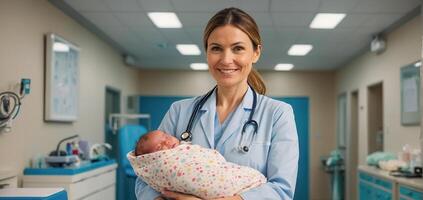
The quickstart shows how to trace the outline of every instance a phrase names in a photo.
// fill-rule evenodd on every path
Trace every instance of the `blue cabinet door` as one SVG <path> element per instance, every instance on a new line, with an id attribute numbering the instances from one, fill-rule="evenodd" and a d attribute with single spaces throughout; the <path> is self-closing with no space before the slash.
<path id="1" fill-rule="evenodd" d="M 362 200 L 369 200 L 373 199 L 373 197 L 372 186 L 369 184 L 363 181 L 359 181 L 359 199 Z"/>

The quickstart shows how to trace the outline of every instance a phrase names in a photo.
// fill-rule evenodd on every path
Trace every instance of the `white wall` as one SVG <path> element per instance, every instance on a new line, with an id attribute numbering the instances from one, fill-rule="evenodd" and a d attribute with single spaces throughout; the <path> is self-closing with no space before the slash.
<path id="1" fill-rule="evenodd" d="M 21 78 L 31 78 L 31 93 L 23 99 L 22 111 L 13 123 L 12 132 L 0 135 L 0 169 L 12 169 L 21 174 L 24 167 L 28 166 L 30 158 L 38 153 L 46 154 L 55 148 L 59 140 L 77 133 L 83 138 L 93 142 L 104 142 L 104 130 L 105 86 L 111 86 L 121 90 L 122 96 L 135 94 L 139 89 L 137 70 L 131 69 L 123 65 L 119 54 L 108 45 L 89 32 L 45 0 L 30 1 L 22 0 L 0 1 L 0 91 L 8 90 L 9 86 L 19 82 Z M 44 33 L 53 32 L 76 44 L 81 48 L 80 61 L 80 89 L 79 106 L 80 114 L 76 123 L 47 123 L 43 121 L 44 81 Z"/>
<path id="2" fill-rule="evenodd" d="M 368 52 L 359 57 L 337 72 L 337 94 L 344 92 L 350 93 L 355 90 L 359 90 L 359 106 L 363 108 L 359 110 L 359 129 L 359 162 L 364 165 L 367 154 L 367 125 L 367 118 L 368 114 L 367 103 L 367 87 L 375 83 L 383 82 L 383 101 L 384 141 L 384 150 L 395 153 L 401 150 L 402 146 L 407 143 L 415 147 L 419 146 L 419 142 L 420 126 L 405 126 L 401 125 L 400 107 L 401 107 L 400 94 L 400 68 L 421 58 L 422 42 L 422 21 L 420 16 L 418 16 L 408 22 L 392 32 L 387 37 L 387 48 L 385 52 L 379 55 Z"/>
<path id="3" fill-rule="evenodd" d="M 310 195 L 311 199 L 330 199 L 330 187 L 329 176 L 325 174 L 321 166 L 320 156 L 328 155 L 330 151 L 334 149 L 336 144 L 335 135 L 335 76 L 334 72 L 259 72 L 262 74 L 268 89 L 267 96 L 274 96 L 282 97 L 295 96 L 305 96 L 309 97 L 310 118 L 309 127 L 309 163 L 310 185 Z M 141 87 L 140 94 L 145 95 L 165 95 L 188 96 L 200 95 L 208 91 L 214 85 L 214 81 L 207 72 L 179 71 L 158 71 L 142 70 L 140 74 Z"/>

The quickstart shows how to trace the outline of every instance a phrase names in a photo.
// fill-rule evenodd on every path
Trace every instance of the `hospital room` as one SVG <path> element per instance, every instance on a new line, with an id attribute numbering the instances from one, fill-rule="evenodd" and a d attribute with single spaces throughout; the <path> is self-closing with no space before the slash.
<path id="1" fill-rule="evenodd" d="M 423 55 L 423 17 L 422 0 L 0 0 L 0 200 L 18 199 L 73 200 L 193 200 L 198 199 L 237 200 L 423 200 L 423 136 L 421 62 Z"/>

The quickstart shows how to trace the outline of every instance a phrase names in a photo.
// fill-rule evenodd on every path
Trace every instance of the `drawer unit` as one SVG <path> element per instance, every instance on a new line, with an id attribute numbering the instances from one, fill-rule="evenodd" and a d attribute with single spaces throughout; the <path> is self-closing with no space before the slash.
<path id="1" fill-rule="evenodd" d="M 114 162 L 106 162 L 102 164 L 95 164 L 98 166 L 86 166 L 86 169 L 80 168 L 71 170 L 63 169 L 26 169 L 24 172 L 23 183 L 23 187 L 35 187 L 39 188 L 54 187 L 61 187 L 66 189 L 69 200 L 93 200 L 97 199 L 106 200 L 115 200 L 116 176 L 116 172 L 117 164 Z"/>
<path id="2" fill-rule="evenodd" d="M 360 172 L 359 175 L 359 199 L 362 200 L 391 200 L 393 196 L 392 193 L 393 184 L 391 181 L 376 177 L 366 173 Z"/>
<path id="3" fill-rule="evenodd" d="M 384 171 L 374 167 L 368 166 L 359 166 L 357 176 L 359 180 L 358 182 L 359 196 L 359 200 L 423 200 L 423 178 L 413 178 L 395 177 L 390 175 L 388 171 Z"/>
<path id="4" fill-rule="evenodd" d="M 418 191 L 418 190 L 407 186 L 401 185 L 399 185 L 399 189 L 400 199 L 409 200 L 422 200 L 423 198 L 423 191 Z"/>

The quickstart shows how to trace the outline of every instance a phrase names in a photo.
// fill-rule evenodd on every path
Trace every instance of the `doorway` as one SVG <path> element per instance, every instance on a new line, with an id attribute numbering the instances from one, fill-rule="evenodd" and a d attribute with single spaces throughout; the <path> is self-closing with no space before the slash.
<path id="1" fill-rule="evenodd" d="M 359 99 L 359 95 L 358 91 L 352 91 L 350 97 L 350 127 L 349 134 L 347 138 L 347 150 L 346 169 L 347 173 L 346 182 L 346 197 L 347 200 L 353 200 L 357 199 L 357 177 L 358 155 L 358 127 Z"/>
<path id="2" fill-rule="evenodd" d="M 120 102 L 121 94 L 120 90 L 107 86 L 106 85 L 105 96 L 105 114 L 104 118 L 105 122 L 105 142 L 111 144 L 113 148 L 112 149 L 107 151 L 107 153 L 109 157 L 117 160 L 118 158 L 118 141 L 117 134 L 113 134 L 113 133 L 109 125 L 109 123 L 108 119 L 110 114 L 113 113 L 120 113 Z"/>
<path id="3" fill-rule="evenodd" d="M 368 123 L 367 121 L 368 127 L 368 155 L 377 151 L 383 151 L 383 112 L 383 83 L 378 83 L 368 87 Z"/>
<path id="4" fill-rule="evenodd" d="M 297 130 L 299 143 L 299 160 L 297 180 L 294 198 L 294 200 L 305 200 L 310 199 L 309 194 L 309 97 L 283 97 L 281 98 L 274 98 L 274 99 L 283 101 L 291 105 L 293 109 L 294 113 Z"/>

